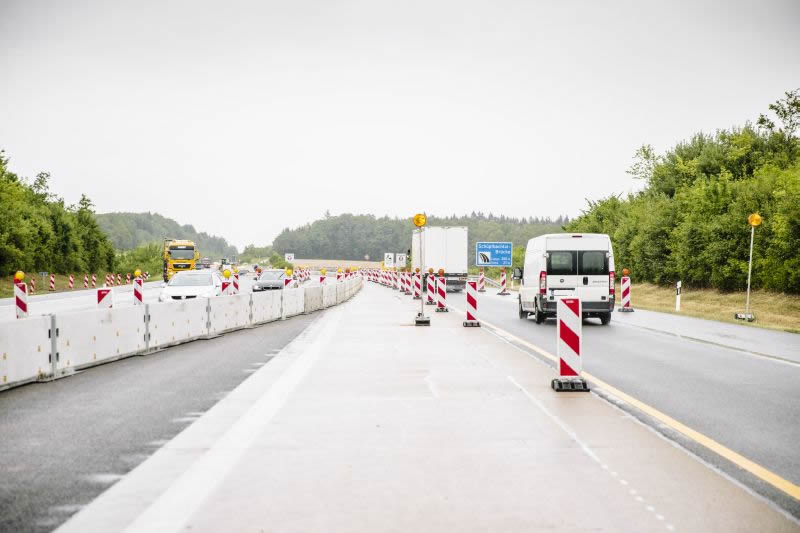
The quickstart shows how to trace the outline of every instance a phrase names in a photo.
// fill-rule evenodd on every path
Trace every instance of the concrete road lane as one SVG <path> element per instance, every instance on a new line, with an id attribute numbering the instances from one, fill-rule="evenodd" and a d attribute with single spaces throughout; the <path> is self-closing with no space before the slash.
<path id="1" fill-rule="evenodd" d="M 274 360 L 65 525 L 64 532 L 111 531 L 609 531 L 798 531 L 798 523 L 591 393 L 558 394 L 548 388 L 552 370 L 484 328 L 463 328 L 459 313 L 433 313 L 430 328 L 414 328 L 415 302 L 372 284 L 346 304 L 329 311 Z"/>
<path id="2" fill-rule="evenodd" d="M 767 355 L 798 359 L 800 335 L 733 325 L 658 313 L 640 313 L 626 314 L 614 312 L 610 326 L 601 326 L 598 319 L 584 320 L 584 369 L 622 391 L 635 397 L 796 484 L 800 484 L 800 454 L 796 450 L 800 439 L 800 388 L 800 365 L 753 354 L 755 349 Z M 479 318 L 551 353 L 556 354 L 556 325 L 554 319 L 538 325 L 533 321 L 519 319 L 516 294 L 503 297 L 487 291 L 479 296 Z M 697 444 L 656 424 L 657 428 L 716 466 L 800 517 L 800 503 Z M 451 304 L 464 307 L 458 298 L 449 298 Z M 710 340 L 724 341 L 732 347 L 724 347 Z"/>
<path id="3" fill-rule="evenodd" d="M 244 380 L 255 372 L 321 315 L 317 313 L 227 334 L 217 338 L 192 342 L 146 356 L 134 357 L 93 368 L 54 382 L 28 385 L 0 393 L 0 531 L 51 531 L 131 470 L 199 417 Z"/>

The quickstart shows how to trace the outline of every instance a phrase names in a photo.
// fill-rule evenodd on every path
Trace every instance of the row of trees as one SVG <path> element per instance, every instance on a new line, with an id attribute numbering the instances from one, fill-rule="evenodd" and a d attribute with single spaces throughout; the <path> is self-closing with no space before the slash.
<path id="1" fill-rule="evenodd" d="M 113 271 L 115 264 L 115 255 L 113 246 L 94 218 L 93 205 L 88 197 L 83 195 L 77 205 L 66 205 L 64 200 L 49 192 L 49 173 L 39 173 L 32 182 L 8 170 L 8 159 L 0 149 L 0 275 L 8 275 L 20 269 L 29 272 L 46 271 L 60 273 Z"/>
<path id="2" fill-rule="evenodd" d="M 609 233 L 615 248 L 617 268 L 628 267 L 636 279 L 666 284 L 680 279 L 685 284 L 729 290 L 740 290 L 746 286 L 750 229 L 746 221 L 749 213 L 758 212 L 764 217 L 763 225 L 756 229 L 753 277 L 753 286 L 800 294 L 800 143 L 796 135 L 800 120 L 800 90 L 796 90 L 769 106 L 775 119 L 762 115 L 755 124 L 719 131 L 712 135 L 700 133 L 659 155 L 648 145 L 637 151 L 629 174 L 647 184 L 641 192 L 623 197 L 615 196 L 589 203 L 588 209 L 566 227 L 571 231 Z"/>
<path id="3" fill-rule="evenodd" d="M 335 216 L 326 213 L 324 218 L 295 229 L 284 229 L 274 240 L 272 248 L 280 254 L 291 252 L 298 258 L 313 258 L 362 260 L 368 257 L 372 260 L 381 260 L 384 252 L 404 252 L 411 247 L 411 233 L 414 227 L 410 218 L 396 218 L 346 214 Z M 566 217 L 529 219 L 525 218 L 501 217 L 472 213 L 472 215 L 443 217 L 428 216 L 428 224 L 434 226 L 468 226 L 470 263 L 474 263 L 474 246 L 476 241 L 511 241 L 516 246 L 525 246 L 530 238 L 543 234 L 563 231 L 562 226 L 570 221 Z"/>

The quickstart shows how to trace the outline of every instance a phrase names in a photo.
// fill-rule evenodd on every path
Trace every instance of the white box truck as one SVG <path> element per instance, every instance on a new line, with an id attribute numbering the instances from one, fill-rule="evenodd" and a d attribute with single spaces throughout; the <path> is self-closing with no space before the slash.
<path id="1" fill-rule="evenodd" d="M 598 317 L 605 326 L 610 322 L 614 306 L 615 267 L 612 245 L 609 236 L 605 234 L 575 233 L 543 235 L 529 240 L 526 247 L 524 269 L 514 269 L 514 278 L 523 280 L 519 292 L 519 316 L 526 320 L 531 313 L 539 325 L 548 317 L 555 317 L 557 301 L 562 297 L 577 297 L 581 299 L 583 317 Z"/>
<path id="2" fill-rule="evenodd" d="M 433 268 L 434 272 L 438 273 L 439 269 L 444 269 L 448 292 L 465 290 L 468 270 L 468 227 L 437 227 L 431 226 L 422 228 L 422 245 L 424 256 L 421 262 L 420 245 L 420 232 L 415 230 L 412 234 L 412 246 L 411 250 L 412 260 L 412 269 L 420 268 L 424 270 L 423 281 L 423 288 L 427 287 L 426 281 L 428 269 Z"/>

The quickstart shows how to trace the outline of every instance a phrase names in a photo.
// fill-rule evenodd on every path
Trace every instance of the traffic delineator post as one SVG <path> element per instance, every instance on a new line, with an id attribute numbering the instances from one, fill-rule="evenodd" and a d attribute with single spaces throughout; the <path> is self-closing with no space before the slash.
<path id="1" fill-rule="evenodd" d="M 122 278 L 120 273 L 117 273 L 116 278 L 116 285 L 121 285 L 122 281 Z"/>
<path id="2" fill-rule="evenodd" d="M 24 273 L 19 271 L 15 274 L 14 281 L 14 290 L 16 314 L 16 318 L 19 319 L 28 317 L 28 288 L 24 281 Z"/>
<path id="3" fill-rule="evenodd" d="M 35 294 L 36 288 L 35 279 L 32 277 L 30 280 L 29 285 L 30 283 L 30 294 Z"/>
<path id="4" fill-rule="evenodd" d="M 552 380 L 551 387 L 556 391 L 590 391 L 586 382 L 581 376 L 583 347 L 582 342 L 582 306 L 580 298 L 560 298 L 557 303 L 557 335 L 558 377 Z"/>
<path id="5" fill-rule="evenodd" d="M 70 274 L 68 280 L 68 287 L 70 290 L 74 289 L 74 275 L 72 274 Z"/>
<path id="6" fill-rule="evenodd" d="M 89 279 L 88 274 L 85 274 L 84 279 L 84 289 L 88 289 L 89 281 Z"/>
<path id="7" fill-rule="evenodd" d="M 125 285 L 130 284 L 131 280 L 131 275 L 132 274 L 128 273 L 126 275 L 126 280 Z"/>
<path id="8" fill-rule="evenodd" d="M 626 276 L 621 276 L 621 286 L 620 290 L 621 298 L 621 305 L 620 312 L 633 312 L 634 310 L 631 305 L 631 282 L 630 277 Z"/>
<path id="9" fill-rule="evenodd" d="M 463 326 L 468 327 L 479 327 L 480 323 L 477 317 L 477 296 L 478 288 L 477 290 L 478 282 L 476 281 L 466 281 L 466 319 L 463 323 Z"/>
<path id="10" fill-rule="evenodd" d="M 55 275 L 53 274 L 51 274 L 49 280 L 49 290 L 51 291 L 55 291 Z"/>
<path id="11" fill-rule="evenodd" d="M 134 305 L 143 305 L 143 282 L 142 278 L 137 276 L 133 281 L 133 301 Z"/>
<path id="12" fill-rule="evenodd" d="M 446 305 L 446 279 L 443 275 L 437 278 L 437 286 L 436 288 L 438 297 L 437 301 L 437 305 L 436 312 L 448 312 L 448 309 Z"/>
<path id="13" fill-rule="evenodd" d="M 113 285 L 112 278 L 110 274 L 106 274 L 106 278 L 105 283 L 106 286 L 110 286 Z"/>
<path id="14" fill-rule="evenodd" d="M 92 279 L 91 284 L 92 282 L 92 288 L 96 288 L 96 281 L 97 279 L 96 274 L 92 274 Z"/>
<path id="15" fill-rule="evenodd" d="M 484 270 L 485 269 L 481 268 L 479 274 L 478 285 L 478 289 L 477 287 L 478 292 L 485 292 L 485 275 Z"/>
<path id="16" fill-rule="evenodd" d="M 435 277 L 433 273 L 429 273 L 427 280 L 427 298 L 426 305 L 436 305 L 436 288 Z"/>
<path id="17" fill-rule="evenodd" d="M 421 272 L 416 272 L 413 276 L 414 285 L 413 298 L 416 300 L 421 298 Z"/>
<path id="18" fill-rule="evenodd" d="M 233 274 L 232 287 L 233 285 L 233 294 L 239 294 L 239 276 L 238 272 L 237 272 Z"/>
<path id="19" fill-rule="evenodd" d="M 412 294 L 412 276 L 410 272 L 405 272 L 404 275 L 404 294 L 407 295 L 411 296 Z"/>
<path id="20" fill-rule="evenodd" d="M 496 294 L 501 295 L 507 295 L 511 294 L 507 291 L 506 280 L 506 273 L 505 268 L 501 268 L 500 281 L 500 291 Z"/>
<path id="21" fill-rule="evenodd" d="M 113 308 L 113 289 L 109 288 L 97 288 L 96 291 L 96 298 L 97 308 Z"/>

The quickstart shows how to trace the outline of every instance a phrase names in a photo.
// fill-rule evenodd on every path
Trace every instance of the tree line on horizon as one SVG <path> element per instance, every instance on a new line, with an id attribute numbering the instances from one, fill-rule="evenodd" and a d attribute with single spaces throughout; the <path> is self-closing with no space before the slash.
<path id="1" fill-rule="evenodd" d="M 800 122 L 800 92 L 798 88 L 769 106 L 774 119 L 762 114 L 756 122 L 710 134 L 699 133 L 658 155 L 648 144 L 640 148 L 628 173 L 645 184 L 644 190 L 626 196 L 616 195 L 590 202 L 587 209 L 567 225 L 568 231 L 608 233 L 612 239 L 617 270 L 628 267 L 634 280 L 671 284 L 679 280 L 685 285 L 716 288 L 727 292 L 746 289 L 750 240 L 749 214 L 759 212 L 764 222 L 754 232 L 752 287 L 800 294 L 800 143 L 796 135 Z"/>

